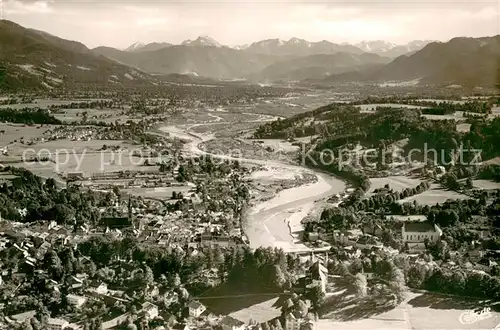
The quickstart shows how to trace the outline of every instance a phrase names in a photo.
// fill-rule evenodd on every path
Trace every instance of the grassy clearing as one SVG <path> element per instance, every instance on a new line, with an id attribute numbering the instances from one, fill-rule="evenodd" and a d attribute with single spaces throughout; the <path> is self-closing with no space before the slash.
<path id="1" fill-rule="evenodd" d="M 500 313 L 492 311 L 489 318 L 470 325 L 460 324 L 459 317 L 461 313 L 479 308 L 490 307 L 489 303 L 476 299 L 465 298 L 439 294 L 435 293 L 407 292 L 405 302 L 393 308 L 392 304 L 370 296 L 362 299 L 356 298 L 349 286 L 344 286 L 336 284 L 337 292 L 328 296 L 320 314 L 320 320 L 317 326 L 317 330 L 342 329 L 340 330 L 403 329 L 407 330 L 414 329 L 422 330 L 439 329 L 493 329 L 500 321 Z"/>
<path id="2" fill-rule="evenodd" d="M 454 120 L 462 120 L 464 119 L 462 111 L 457 111 L 453 114 L 443 115 L 429 115 L 431 114 L 421 115 L 424 117 L 431 120 L 449 120 L 447 119 Z"/>
<path id="3" fill-rule="evenodd" d="M 459 318 L 460 314 L 466 311 L 475 310 L 479 308 L 490 307 L 489 304 L 476 299 L 469 299 L 457 297 L 453 297 L 431 293 L 410 293 L 407 302 L 407 313 L 411 326 L 415 329 L 492 329 L 500 323 L 500 313 L 494 312 L 492 307 L 491 317 L 470 325 L 464 325 L 459 322 Z"/>
<path id="4" fill-rule="evenodd" d="M 243 322 L 247 323 L 253 320 L 259 323 L 266 322 L 280 316 L 281 313 L 280 310 L 274 307 L 279 298 L 274 298 L 262 302 L 258 302 L 246 308 L 244 308 L 236 312 L 229 314 L 231 316 Z"/>
<path id="5" fill-rule="evenodd" d="M 465 195 L 458 193 L 454 191 L 448 190 L 443 189 L 440 185 L 436 184 L 432 184 L 430 189 L 420 194 L 403 199 L 399 201 L 401 203 L 417 201 L 418 204 L 425 205 L 434 205 L 438 203 L 443 203 L 450 199 L 452 200 L 463 199 L 469 199 L 469 197 Z"/>
<path id="6" fill-rule="evenodd" d="M 279 298 L 279 294 L 247 294 L 236 289 L 231 288 L 227 285 L 222 285 L 207 292 L 197 299 L 201 302 L 206 305 L 209 311 L 221 315 L 230 315 L 235 318 L 244 322 L 247 322 L 251 319 L 261 322 L 265 322 L 274 318 L 280 315 L 280 309 L 276 308 L 276 303 Z"/>
<path id="7" fill-rule="evenodd" d="M 471 124 L 465 123 L 461 123 L 463 124 L 458 124 L 457 127 L 457 131 L 460 132 L 465 133 L 470 131 Z"/>

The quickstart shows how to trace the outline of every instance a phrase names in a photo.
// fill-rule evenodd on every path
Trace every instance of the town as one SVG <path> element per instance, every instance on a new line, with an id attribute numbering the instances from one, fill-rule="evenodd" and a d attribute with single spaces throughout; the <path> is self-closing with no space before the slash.
<path id="1" fill-rule="evenodd" d="M 124 41 L 137 33 L 170 33 L 172 20 L 150 18 L 161 12 L 165 17 L 179 6 L 194 14 L 200 10 L 187 3 L 132 3 L 122 8 L 112 3 L 92 4 L 39 1 L 32 4 L 11 0 L 4 4 L 10 20 L 0 19 L 0 314 L 0 330 L 207 330 L 494 329 L 500 322 L 500 103 L 498 76 L 499 37 L 477 37 L 482 31 L 465 38 L 446 33 L 460 33 L 463 22 L 446 32 L 435 30 L 441 41 L 419 40 L 398 44 L 383 41 L 343 42 L 269 39 L 228 47 L 205 35 L 173 44 L 169 42 L 136 43 L 125 49 L 97 45 L 94 49 L 62 36 L 85 36 L 91 30 L 101 42 L 111 42 L 109 35 Z M 206 19 L 219 28 L 228 15 L 220 3 L 189 21 L 195 30 Z M 114 33 L 113 18 L 128 11 L 137 15 L 152 14 L 123 33 Z M 327 5 L 284 2 L 283 7 L 309 16 L 316 9 L 332 14 Z M 54 18 L 61 38 L 20 24 L 35 12 L 41 15 L 30 27 L 43 28 Z M 82 20 L 107 18 L 81 26 L 59 16 L 77 8 L 87 14 Z M 295 29 L 287 10 L 274 12 L 282 27 L 266 33 Z M 347 15 L 368 9 L 366 4 L 330 4 Z M 259 24 L 247 22 L 235 11 L 249 35 Z M 322 36 L 326 20 L 309 27 Z M 184 17 L 176 20 L 179 35 L 186 32 Z M 462 14 L 451 8 L 442 17 Z M 223 37 L 235 32 L 225 26 Z M 384 18 L 393 20 L 392 8 Z M 373 28 L 374 36 L 386 30 Z M 493 9 L 482 3 L 484 13 Z"/>

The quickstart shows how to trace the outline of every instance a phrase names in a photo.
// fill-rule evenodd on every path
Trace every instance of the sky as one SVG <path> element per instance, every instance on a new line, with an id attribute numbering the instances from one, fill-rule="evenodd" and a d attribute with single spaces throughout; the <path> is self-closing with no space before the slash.
<path id="1" fill-rule="evenodd" d="M 312 41 L 326 40 L 338 43 L 355 43 L 365 40 L 384 40 L 400 44 L 415 40 L 436 40 L 445 41 L 458 36 L 480 37 L 500 34 L 500 0 L 479 1 L 427 0 L 414 1 L 410 0 L 298 1 L 281 0 L 269 1 L 191 0 L 185 1 L 151 0 L 142 1 L 136 0 L 0 0 L 3 11 L 3 18 L 13 21 L 26 27 L 42 30 L 66 39 L 77 40 L 92 48 L 101 45 L 124 48 L 135 42 L 167 42 L 177 44 L 184 40 L 206 35 L 215 39 L 222 44 L 230 46 L 248 44 L 262 39 L 278 38 L 286 40 L 296 37 Z"/>

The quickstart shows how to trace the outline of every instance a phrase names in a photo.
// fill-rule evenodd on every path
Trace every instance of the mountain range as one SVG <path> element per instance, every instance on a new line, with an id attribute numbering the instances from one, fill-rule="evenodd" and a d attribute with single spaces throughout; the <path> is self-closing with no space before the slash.
<path id="1" fill-rule="evenodd" d="M 325 40 L 317 42 L 310 42 L 303 39 L 293 38 L 287 41 L 276 38 L 263 40 L 247 45 L 242 45 L 231 47 L 222 45 L 213 38 L 206 36 L 201 36 L 194 40 L 185 40 L 179 45 L 219 47 L 226 47 L 238 50 L 244 50 L 252 53 L 272 55 L 291 55 L 300 56 L 322 54 L 330 54 L 340 52 L 359 54 L 366 52 L 377 54 L 381 56 L 393 58 L 401 55 L 419 50 L 432 41 L 415 40 L 403 45 L 399 45 L 381 40 L 371 41 L 364 41 L 354 45 L 343 43 L 344 44 L 333 43 Z M 164 42 L 159 43 L 157 42 L 146 44 L 137 42 L 123 50 L 125 51 L 134 52 L 152 51 L 176 45 Z"/>
<path id="2" fill-rule="evenodd" d="M 221 79 L 247 78 L 251 80 L 261 81 L 319 79 L 353 70 L 369 69 L 390 62 L 390 57 L 382 57 L 376 54 L 367 54 L 361 49 L 353 45 L 332 43 L 328 41 L 312 42 L 296 38 L 285 41 L 278 39 L 268 39 L 253 43 L 247 46 L 232 47 L 224 46 L 208 36 L 204 36 L 193 40 L 187 40 L 178 45 L 174 45 L 166 43 L 134 44 L 122 51 L 114 48 L 106 47 L 98 47 L 92 50 L 98 54 L 153 74 L 170 74 L 174 73 L 189 74 Z M 391 48 L 387 45 L 383 48 L 366 43 L 365 47 L 371 47 L 378 52 L 387 53 Z M 412 50 L 417 47 L 415 43 L 403 49 Z"/>
<path id="3" fill-rule="evenodd" d="M 500 78 L 500 36 L 477 38 L 455 38 L 447 42 L 415 41 L 401 47 L 384 41 L 363 42 L 356 45 L 337 44 L 326 41 L 312 42 L 296 38 L 285 41 L 278 39 L 263 40 L 246 46 L 232 47 L 225 46 L 206 36 L 184 41 L 180 46 L 167 43 L 134 44 L 124 50 L 107 47 L 88 48 L 81 43 L 62 39 L 41 31 L 25 28 L 13 22 L 2 20 L 0 24 L 0 88 L 43 88 L 48 89 L 83 84 L 111 85 L 118 86 L 155 85 L 165 77 L 175 77 L 176 81 L 183 80 L 182 75 L 187 75 L 226 80 L 243 79 L 255 82 L 296 81 L 319 84 L 333 84 L 339 82 L 381 83 L 399 81 L 422 84 L 486 86 L 496 85 Z M 394 58 L 398 53 L 405 53 Z"/>

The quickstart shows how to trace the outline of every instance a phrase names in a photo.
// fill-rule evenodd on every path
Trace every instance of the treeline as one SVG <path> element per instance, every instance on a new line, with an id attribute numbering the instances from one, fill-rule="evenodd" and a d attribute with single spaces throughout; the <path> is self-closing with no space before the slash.
<path id="1" fill-rule="evenodd" d="M 26 108 L 20 109 L 4 108 L 0 108 L 0 121 L 15 123 L 21 123 L 30 125 L 37 124 L 52 124 L 59 125 L 63 123 L 50 114 L 47 110 L 39 109 Z"/>
<path id="2" fill-rule="evenodd" d="M 55 180 L 50 178 L 45 180 L 24 169 L 6 167 L 1 170 L 16 175 L 12 180 L 5 182 L 0 186 L 0 213 L 2 217 L 10 220 L 30 222 L 40 220 L 54 220 L 61 224 L 81 224 L 85 222 L 98 223 L 99 217 L 97 206 L 107 206 L 106 199 L 101 194 L 87 190 L 82 190 L 74 185 L 58 191 Z"/>
<path id="3" fill-rule="evenodd" d="M 385 192 L 378 193 L 368 198 L 363 199 L 356 202 L 354 206 L 357 210 L 370 211 L 378 210 L 385 205 L 390 205 L 400 200 L 416 195 L 420 194 L 424 192 L 430 188 L 430 182 L 425 181 L 420 183 L 420 184 L 413 188 L 405 188 L 402 192 L 389 190 Z"/>
<path id="4" fill-rule="evenodd" d="M 68 109 L 66 108 L 75 109 L 93 109 L 97 108 L 102 109 L 109 108 L 113 108 L 115 104 L 115 102 L 111 100 L 94 100 L 90 101 L 74 102 L 57 105 L 52 104 L 47 107 L 52 110 L 59 109 Z"/>
<path id="5" fill-rule="evenodd" d="M 492 102 L 483 102 L 474 101 L 470 102 L 459 103 L 443 102 L 415 102 L 411 104 L 430 106 L 430 108 L 426 108 L 421 110 L 422 114 L 439 115 L 444 115 L 453 114 L 458 111 L 466 113 L 485 114 L 490 114 L 493 104 Z"/>
<path id="6" fill-rule="evenodd" d="M 487 114 L 491 113 L 492 106 L 498 103 L 498 98 L 491 97 L 486 101 L 476 100 L 460 102 L 460 98 L 438 101 L 430 99 L 426 100 L 423 100 L 418 97 L 409 96 L 407 97 L 402 97 L 397 96 L 393 97 L 369 97 L 360 101 L 352 102 L 351 104 L 361 105 L 366 104 L 391 104 L 412 105 L 429 107 L 421 110 L 423 114 L 443 115 L 447 114 L 451 114 L 458 111 L 483 114 Z"/>
<path id="7" fill-rule="evenodd" d="M 462 141 L 465 146 L 469 146 L 469 149 L 475 149 L 481 151 L 481 159 L 484 161 L 500 156 L 500 117 L 496 117 L 491 120 L 476 120 L 471 123 L 470 131 L 463 136 Z"/>
<path id="8" fill-rule="evenodd" d="M 99 236 L 90 239 L 78 245 L 78 250 L 84 255 L 89 257 L 98 268 L 109 266 L 116 259 L 130 260 L 139 267 L 145 265 L 151 269 L 155 280 L 159 280 L 163 276 L 169 277 L 179 273 L 182 283 L 197 282 L 197 274 L 206 269 L 217 268 L 221 282 L 226 283 L 244 292 L 251 292 L 257 290 L 267 290 L 273 292 L 280 291 L 287 286 L 291 285 L 291 276 L 300 266 L 300 259 L 286 254 L 281 250 L 261 247 L 253 251 L 247 246 L 236 246 L 228 248 L 210 247 L 204 247 L 198 257 L 188 252 L 188 248 L 181 250 L 170 248 L 166 249 L 155 246 L 143 246 L 134 238 L 128 238 L 121 241 Z M 196 295 L 200 292 L 192 292 Z"/>
<path id="9" fill-rule="evenodd" d="M 490 180 L 497 182 L 500 182 L 500 166 L 498 165 L 493 164 L 489 165 L 483 166 L 479 169 L 478 177 L 479 179 Z"/>
<path id="10" fill-rule="evenodd" d="M 417 289 L 423 289 L 431 291 L 456 295 L 469 296 L 480 298 L 489 299 L 500 300 L 500 277 L 496 276 L 492 276 L 488 274 L 471 270 L 461 269 L 435 268 L 430 268 L 420 265 L 414 265 L 409 268 L 407 276 L 407 283 L 409 287 Z"/>
<path id="11" fill-rule="evenodd" d="M 0 105 L 11 105 L 23 103 L 30 103 L 34 100 L 30 98 L 25 98 L 19 99 L 15 97 L 10 97 L 12 98 L 0 99 Z"/>

